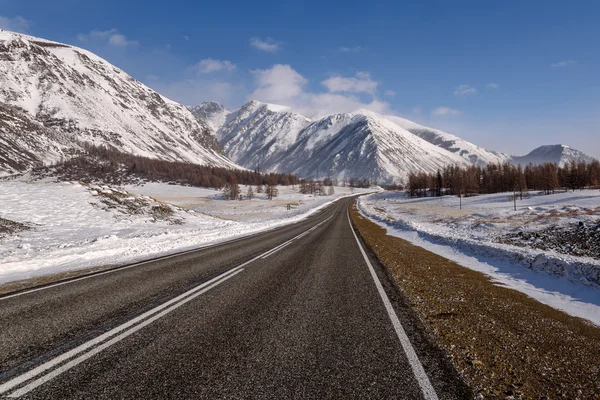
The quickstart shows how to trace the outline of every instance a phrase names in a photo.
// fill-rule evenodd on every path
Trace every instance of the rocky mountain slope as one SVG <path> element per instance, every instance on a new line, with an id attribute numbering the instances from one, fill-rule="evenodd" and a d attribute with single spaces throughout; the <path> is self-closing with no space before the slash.
<path id="1" fill-rule="evenodd" d="M 236 166 L 223 154 L 208 124 L 194 117 L 187 108 L 160 95 L 106 61 L 83 49 L 25 35 L 0 30 L 0 171 L 7 173 L 26 169 L 36 162 L 48 163 L 78 151 L 80 142 L 111 146 L 123 151 L 154 158 L 228 167 Z"/>

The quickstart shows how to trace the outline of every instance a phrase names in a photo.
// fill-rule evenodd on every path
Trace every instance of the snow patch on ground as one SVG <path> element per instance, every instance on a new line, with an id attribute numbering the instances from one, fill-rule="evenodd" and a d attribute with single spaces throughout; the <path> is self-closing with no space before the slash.
<path id="1" fill-rule="evenodd" d="M 384 192 L 361 197 L 358 202 L 360 212 L 387 229 L 389 234 L 405 239 L 414 244 L 441 255 L 464 266 L 487 274 L 500 284 L 520 291 L 543 303 L 600 325 L 600 260 L 584 257 L 579 257 L 531 248 L 525 248 L 498 243 L 496 239 L 509 232 L 538 230 L 553 225 L 566 225 L 580 221 L 597 223 L 600 216 L 596 211 L 600 205 L 600 191 L 582 191 L 547 196 L 533 195 L 528 199 L 519 200 L 516 213 L 506 194 L 486 195 L 463 199 L 462 211 L 459 207 L 459 199 L 454 197 L 411 199 L 403 193 Z"/>
<path id="2" fill-rule="evenodd" d="M 0 238 L 0 284 L 8 282 L 61 272 L 100 266 L 122 264 L 151 258 L 199 247 L 266 230 L 303 219 L 338 198 L 351 194 L 349 188 L 336 188 L 336 196 L 313 197 L 296 193 L 292 188 L 280 188 L 281 196 L 275 201 L 266 200 L 263 195 L 252 201 L 222 200 L 222 193 L 213 190 L 156 183 L 120 188 L 98 185 L 85 186 L 79 183 L 40 181 L 32 182 L 12 180 L 0 182 L 0 218 L 25 225 L 29 228 Z M 287 202 L 298 203 L 288 211 Z"/>

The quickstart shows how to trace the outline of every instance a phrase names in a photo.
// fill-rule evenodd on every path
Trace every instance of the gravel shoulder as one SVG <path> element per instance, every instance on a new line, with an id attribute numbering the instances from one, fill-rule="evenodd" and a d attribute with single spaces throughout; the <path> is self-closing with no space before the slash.
<path id="1" fill-rule="evenodd" d="M 352 220 L 369 247 L 387 269 L 400 289 L 409 299 L 425 325 L 450 355 L 456 367 L 480 398 L 547 399 L 559 398 L 580 399 L 600 399 L 600 328 L 545 305 L 517 291 L 495 284 L 484 274 L 466 268 L 399 238 L 386 235 L 386 230 L 360 215 L 353 204 L 351 208 Z"/>

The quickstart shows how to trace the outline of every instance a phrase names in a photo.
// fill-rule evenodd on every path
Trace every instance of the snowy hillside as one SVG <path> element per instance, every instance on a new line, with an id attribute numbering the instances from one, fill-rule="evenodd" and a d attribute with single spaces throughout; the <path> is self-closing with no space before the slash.
<path id="1" fill-rule="evenodd" d="M 435 129 L 423 126 L 402 118 L 394 116 L 385 116 L 387 119 L 432 144 L 459 155 L 469 162 L 473 164 L 484 166 L 490 163 L 503 163 L 509 160 L 510 156 L 506 154 L 487 150 L 451 134 Z"/>
<path id="2" fill-rule="evenodd" d="M 7 172 L 26 169 L 35 161 L 50 162 L 78 150 L 75 140 L 116 147 L 120 150 L 148 157 L 222 166 L 236 166 L 223 155 L 207 124 L 196 119 L 187 108 L 160 95 L 106 61 L 83 49 L 12 32 L 0 31 L 0 150 L 0 170 Z"/>
<path id="3" fill-rule="evenodd" d="M 224 121 L 217 134 L 220 143 L 229 157 L 236 162 L 248 168 L 255 168 L 260 164 L 261 170 L 283 171 L 290 172 L 304 177 L 329 176 L 340 179 L 347 178 L 367 178 L 378 181 L 390 182 L 407 176 L 410 171 L 423 171 L 432 172 L 448 164 L 468 165 L 467 161 L 458 155 L 431 144 L 375 113 L 365 110 L 349 113 L 331 115 L 313 122 L 287 107 L 251 101 L 236 111 L 223 115 L 224 108 L 210 102 L 191 108 L 196 116 L 206 115 L 209 122 Z"/>
<path id="4" fill-rule="evenodd" d="M 516 156 L 512 157 L 511 162 L 517 164 L 526 165 L 530 163 L 535 164 L 541 164 L 547 162 L 555 163 L 562 167 L 571 162 L 572 161 L 578 162 L 583 161 L 590 162 L 594 159 L 578 150 L 569 147 L 569 146 L 559 144 L 557 145 L 547 145 L 538 147 L 525 156 Z"/>
<path id="5" fill-rule="evenodd" d="M 297 142 L 288 153 L 278 159 L 274 166 L 278 169 L 290 170 L 301 176 L 316 176 L 318 170 L 321 176 L 328 175 L 338 178 L 367 178 L 381 182 L 391 182 L 400 178 L 405 178 L 411 172 L 425 171 L 432 172 L 446 165 L 452 164 L 467 165 L 466 161 L 460 157 L 437 147 L 419 138 L 375 113 L 363 110 L 353 113 L 332 115 L 314 122 L 299 133 Z"/>

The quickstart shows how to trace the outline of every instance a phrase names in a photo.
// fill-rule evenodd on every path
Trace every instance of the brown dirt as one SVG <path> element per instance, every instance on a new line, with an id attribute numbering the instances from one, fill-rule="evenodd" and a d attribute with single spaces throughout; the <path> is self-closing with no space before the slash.
<path id="1" fill-rule="evenodd" d="M 457 369 L 476 393 L 491 399 L 600 399 L 600 328 L 581 319 L 573 317 L 542 304 L 520 292 L 496 285 L 484 274 L 468 269 L 401 239 L 387 235 L 386 230 L 360 215 L 353 204 L 351 212 L 353 222 L 369 247 L 389 271 L 400 289 L 408 298 L 425 325 L 437 339 L 443 349 L 449 353 Z"/>

